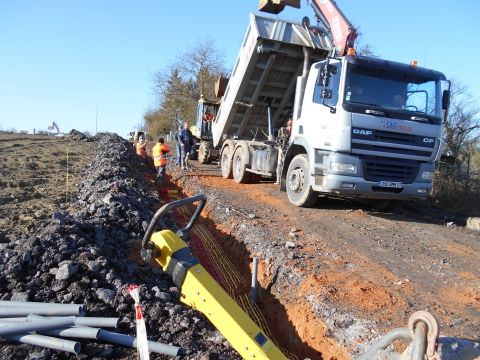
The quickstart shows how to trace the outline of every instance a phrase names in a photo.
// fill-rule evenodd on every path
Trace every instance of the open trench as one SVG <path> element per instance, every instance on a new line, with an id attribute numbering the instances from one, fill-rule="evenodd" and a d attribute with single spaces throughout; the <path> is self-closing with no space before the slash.
<path id="1" fill-rule="evenodd" d="M 209 200 L 197 227 L 205 228 L 220 248 L 221 254 L 217 251 L 212 251 L 212 244 L 204 244 L 203 251 L 193 241 L 189 242 L 193 252 L 212 275 L 218 280 L 217 274 L 223 270 L 214 262 L 229 262 L 240 275 L 243 281 L 234 283 L 237 287 L 233 291 L 219 281 L 224 288 L 235 298 L 249 294 L 253 256 L 259 257 L 258 275 L 258 294 L 256 304 L 262 315 L 251 316 L 274 340 L 290 358 L 305 359 L 322 359 L 341 360 L 350 358 L 350 352 L 346 344 L 340 344 L 328 325 L 320 319 L 315 309 L 316 301 L 304 295 L 306 284 L 287 274 L 291 269 L 279 266 L 277 261 L 273 261 L 271 257 L 278 257 L 287 264 L 290 260 L 281 247 L 270 249 L 269 254 L 256 252 L 248 238 L 262 241 L 263 226 L 248 225 L 252 215 L 237 212 L 230 204 L 224 203 L 220 206 L 214 194 L 205 191 L 195 179 L 195 175 L 185 175 L 172 168 L 171 181 L 167 187 L 178 192 L 163 192 L 163 201 L 169 201 L 203 192 Z M 222 215 L 231 212 L 238 216 L 226 218 Z M 218 253 L 215 256 L 205 255 L 205 251 Z M 241 306 L 250 314 L 249 308 L 240 302 Z M 240 236 L 231 229 L 239 228 Z M 342 316 L 334 314 L 340 322 Z"/>

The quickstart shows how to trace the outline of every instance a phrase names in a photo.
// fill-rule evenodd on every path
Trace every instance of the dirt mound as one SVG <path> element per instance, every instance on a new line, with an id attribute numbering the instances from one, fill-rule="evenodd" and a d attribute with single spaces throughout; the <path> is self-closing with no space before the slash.
<path id="1" fill-rule="evenodd" d="M 5 300 L 36 301 L 86 304 L 88 316 L 112 316 L 121 318 L 119 332 L 135 335 L 133 303 L 124 290 L 127 284 L 141 284 L 141 301 L 144 307 L 148 335 L 151 340 L 174 344 L 187 349 L 185 359 L 212 358 L 216 354 L 223 354 L 231 359 L 239 358 L 234 351 L 200 313 L 179 304 L 179 289 L 175 287 L 169 276 L 162 271 L 138 260 L 139 245 L 145 229 L 159 201 L 157 194 L 144 179 L 143 173 L 149 171 L 136 157 L 130 144 L 116 135 L 104 135 L 99 141 L 92 161 L 85 171 L 83 180 L 79 185 L 70 211 L 56 211 L 51 219 L 41 222 L 31 236 L 9 240 L 0 250 L 0 299 Z M 0 359 L 24 358 L 63 359 L 75 357 L 57 352 L 8 342 L 0 340 Z M 87 359 L 133 358 L 136 351 L 119 346 L 97 343 L 82 342 L 83 347 L 80 358 Z M 152 354 L 153 359 L 168 358 Z"/>
<path id="2" fill-rule="evenodd" d="M 93 138 L 84 134 L 81 132 L 75 129 L 72 129 L 68 134 L 69 139 L 75 141 L 93 141 Z"/>

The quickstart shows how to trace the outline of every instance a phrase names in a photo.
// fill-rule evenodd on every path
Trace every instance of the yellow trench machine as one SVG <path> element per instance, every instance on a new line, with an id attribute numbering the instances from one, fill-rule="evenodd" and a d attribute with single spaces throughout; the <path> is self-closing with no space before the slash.
<path id="1" fill-rule="evenodd" d="M 206 197 L 201 194 L 192 197 L 168 203 L 159 209 L 150 222 L 142 242 L 141 257 L 148 262 L 153 262 L 161 266 L 163 270 L 173 277 L 173 282 L 180 288 L 180 300 L 185 304 L 203 313 L 244 359 L 258 360 L 262 359 L 281 360 L 287 358 L 264 332 L 212 277 L 192 254 L 186 243 L 182 239 L 194 225 L 206 203 Z M 186 226 L 176 233 L 170 230 L 157 230 L 158 225 L 165 214 L 175 208 L 194 203 L 198 203 L 194 213 Z"/>

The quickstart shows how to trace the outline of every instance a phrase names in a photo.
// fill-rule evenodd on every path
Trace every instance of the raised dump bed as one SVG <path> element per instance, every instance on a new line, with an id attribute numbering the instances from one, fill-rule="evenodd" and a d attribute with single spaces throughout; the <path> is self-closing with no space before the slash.
<path id="1" fill-rule="evenodd" d="M 288 115 L 292 110 L 297 76 L 301 74 L 304 64 L 304 58 L 303 47 L 311 49 L 311 61 L 317 61 L 325 58 L 331 49 L 331 45 L 320 29 L 314 33 L 301 24 L 263 16 L 251 14 L 249 25 L 218 112 L 212 126 L 213 143 L 215 147 L 222 143 L 224 134 L 231 138 L 264 140 L 267 136 L 267 103 L 271 105 L 274 126 L 278 128 L 281 124 L 281 115 Z"/>

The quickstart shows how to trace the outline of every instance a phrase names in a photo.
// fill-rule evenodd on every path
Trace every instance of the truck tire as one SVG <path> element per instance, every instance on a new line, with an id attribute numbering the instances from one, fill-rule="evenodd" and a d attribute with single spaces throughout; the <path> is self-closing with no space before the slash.
<path id="1" fill-rule="evenodd" d="M 220 159 L 221 170 L 223 178 L 228 179 L 229 179 L 233 178 L 232 165 L 231 147 L 229 146 L 225 146 L 222 151 Z"/>
<path id="2" fill-rule="evenodd" d="M 198 156 L 198 161 L 202 164 L 207 164 L 211 162 L 210 146 L 209 142 L 203 141 L 201 141 L 199 145 Z"/>
<path id="3" fill-rule="evenodd" d="M 311 184 L 309 184 L 309 170 L 308 159 L 306 154 L 299 154 L 294 157 L 288 168 L 286 180 L 286 188 L 289 201 L 293 204 L 299 207 L 311 207 L 318 200 L 318 195 L 313 190 Z"/>
<path id="4" fill-rule="evenodd" d="M 246 171 L 246 167 L 247 159 L 245 159 L 245 154 L 242 147 L 238 147 L 235 151 L 233 158 L 233 178 L 236 183 L 248 183 L 250 180 L 250 173 Z"/>

